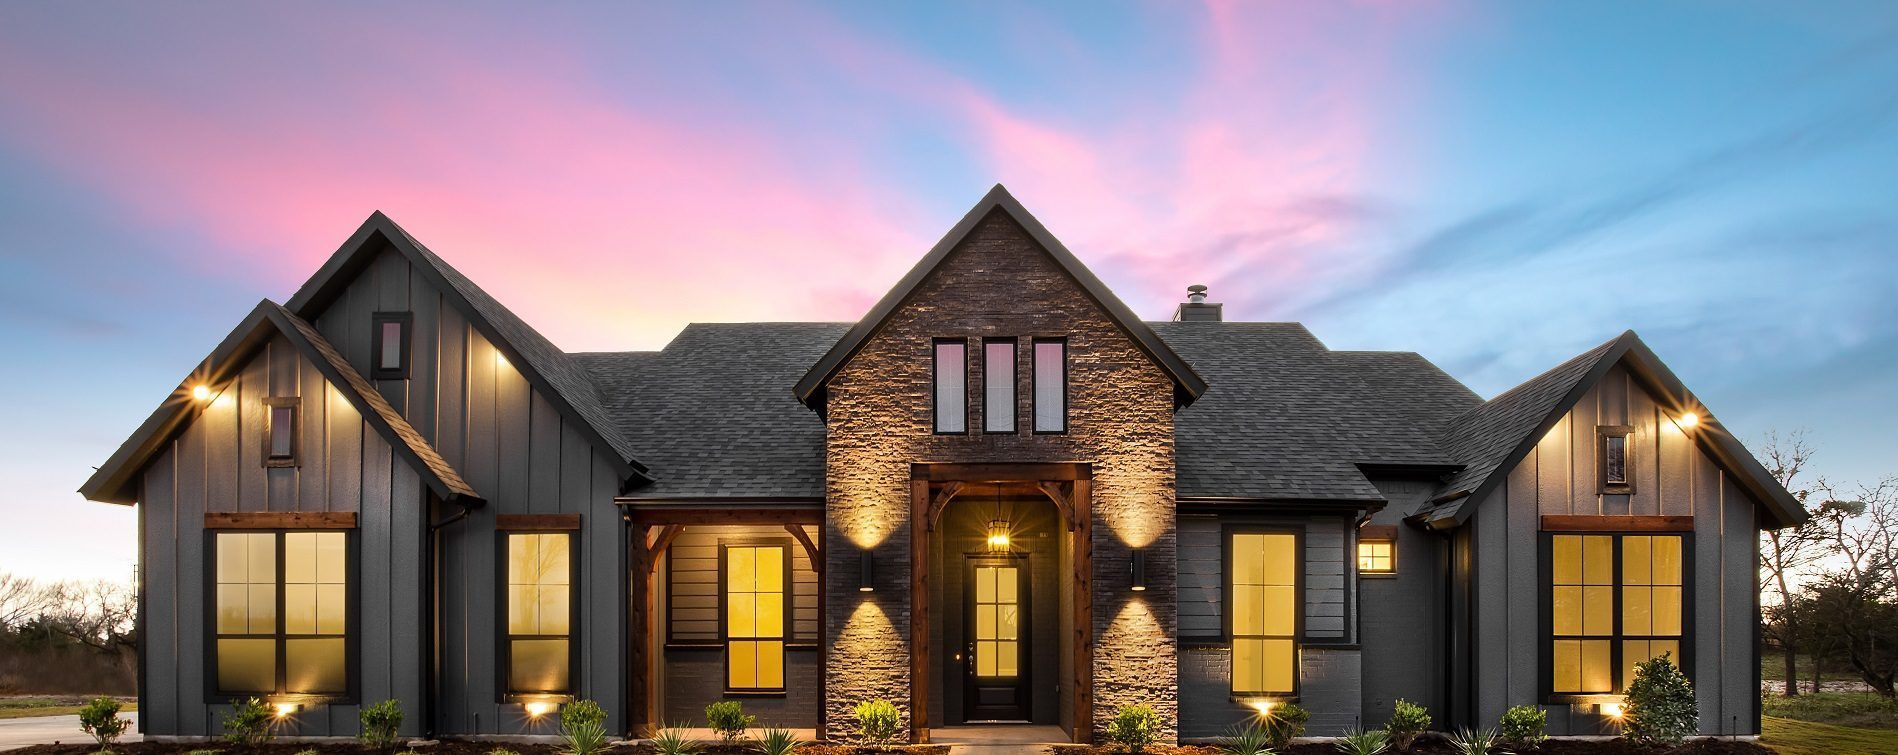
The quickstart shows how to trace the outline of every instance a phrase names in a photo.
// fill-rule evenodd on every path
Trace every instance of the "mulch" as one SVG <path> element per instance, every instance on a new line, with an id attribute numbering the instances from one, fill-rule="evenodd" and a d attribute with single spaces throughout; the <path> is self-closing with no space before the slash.
<path id="1" fill-rule="evenodd" d="M 311 750 L 328 755 L 410 755 L 407 748 L 385 750 L 349 743 L 315 743 L 282 741 L 255 747 L 242 747 L 222 742 L 159 743 L 155 742 L 121 743 L 110 748 L 113 755 L 183 755 L 195 751 L 213 751 L 230 755 L 295 755 Z M 499 750 L 521 755 L 562 755 L 561 746 L 550 744 L 446 739 L 413 749 L 415 755 L 487 755 Z M 817 744 L 804 744 L 797 749 L 798 755 L 947 755 L 948 745 L 915 745 L 879 748 Z M 7 755 L 91 755 L 98 752 L 97 746 L 88 742 L 33 746 L 8 751 Z M 700 755 L 756 755 L 756 750 L 743 746 L 712 745 L 699 749 Z M 606 755 L 653 755 L 656 751 L 649 743 L 633 746 L 618 746 L 607 749 Z"/>
<path id="2" fill-rule="evenodd" d="M 1721 739 L 1694 739 L 1675 747 L 1646 746 L 1625 740 L 1592 741 L 1551 739 L 1533 748 L 1503 748 L 1515 755 L 1774 755 L 1775 751 L 1756 743 Z M 1444 737 L 1422 737 L 1405 751 L 1386 750 L 1386 755 L 1456 755 L 1456 751 Z M 1218 748 L 1200 745 L 1156 746 L 1142 749 L 1142 755 L 1223 755 Z M 1280 755 L 1339 755 L 1339 751 L 1331 742 L 1319 743 L 1301 743 L 1276 751 Z M 1056 746 L 1057 755 L 1126 755 L 1123 749 L 1104 745 Z"/>

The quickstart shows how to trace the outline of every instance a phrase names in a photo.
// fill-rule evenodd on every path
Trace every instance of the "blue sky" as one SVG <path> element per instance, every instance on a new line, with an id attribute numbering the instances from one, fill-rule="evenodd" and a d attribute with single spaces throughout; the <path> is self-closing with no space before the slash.
<path id="1" fill-rule="evenodd" d="M 184 5 L 19 3 L 0 6 L 0 335 L 14 356 L 0 365 L 0 481 L 0 569 L 50 577 L 129 575 L 134 521 L 129 510 L 82 501 L 72 490 L 260 297 L 283 299 L 374 209 L 386 211 L 568 350 L 657 348 L 689 320 L 855 319 L 992 183 L 1003 182 L 1140 313 L 1162 319 L 1187 283 L 1208 283 L 1233 319 L 1302 320 L 1334 348 L 1417 350 L 1488 396 L 1633 327 L 1742 438 L 1804 429 L 1820 452 L 1817 471 L 1844 482 L 1898 472 L 1898 249 L 1898 8 L 1886 3 L 1243 3 L 718 4 L 446 4 L 267 6 L 207 2 Z"/>

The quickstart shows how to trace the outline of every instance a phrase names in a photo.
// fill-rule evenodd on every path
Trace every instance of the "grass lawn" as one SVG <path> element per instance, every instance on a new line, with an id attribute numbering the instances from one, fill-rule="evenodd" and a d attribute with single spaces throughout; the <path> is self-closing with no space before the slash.
<path id="1" fill-rule="evenodd" d="M 28 696 L 26 697 L 0 697 L 0 719 L 10 719 L 43 716 L 70 715 L 77 714 L 90 698 L 85 696 Z M 136 710 L 136 701 L 130 698 L 120 698 L 123 705 L 122 712 L 131 712 Z"/>
<path id="2" fill-rule="evenodd" d="M 1898 752 L 1898 730 L 1851 728 L 1768 716 L 1763 719 L 1764 734 L 1760 742 L 1784 755 L 1887 755 Z"/>
<path id="3" fill-rule="evenodd" d="M 1898 730 L 1898 701 L 1883 698 L 1874 693 L 1830 692 L 1818 694 L 1803 694 L 1791 698 L 1770 694 L 1762 697 L 1762 713 L 1767 716 L 1802 721 L 1822 723 L 1845 727 Z"/>

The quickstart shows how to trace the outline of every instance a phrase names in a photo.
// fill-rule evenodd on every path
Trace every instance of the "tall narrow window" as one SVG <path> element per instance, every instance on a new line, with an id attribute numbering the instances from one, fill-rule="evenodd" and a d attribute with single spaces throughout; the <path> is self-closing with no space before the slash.
<path id="1" fill-rule="evenodd" d="M 1232 655 L 1231 691 L 1235 694 L 1291 694 L 1296 687 L 1297 568 L 1297 536 L 1291 533 L 1232 532 L 1228 543 L 1229 577 L 1227 594 Z"/>
<path id="2" fill-rule="evenodd" d="M 339 695 L 348 692 L 348 552 L 345 532 L 223 532 L 215 534 L 215 658 L 217 689 L 222 694 L 298 694 Z"/>
<path id="3" fill-rule="evenodd" d="M 934 377 L 934 425 L 936 433 L 961 433 L 966 431 L 967 395 L 967 371 L 966 342 L 959 340 L 939 340 L 934 343 L 933 367 Z"/>
<path id="4" fill-rule="evenodd" d="M 266 466 L 277 467 L 296 466 L 299 402 L 296 397 L 283 398 L 268 398 L 263 401 L 267 409 L 267 425 L 264 460 Z"/>
<path id="5" fill-rule="evenodd" d="M 784 690 L 784 649 L 786 634 L 786 598 L 789 560 L 784 545 L 727 545 L 723 547 L 724 621 L 727 669 L 727 690 L 737 692 L 775 692 Z"/>
<path id="6" fill-rule="evenodd" d="M 412 322 L 412 314 L 404 312 L 378 312 L 373 315 L 372 348 L 372 378 L 377 379 L 408 379 L 410 371 L 410 333 Z"/>
<path id="7" fill-rule="evenodd" d="M 571 692 L 572 655 L 571 630 L 573 623 L 573 566 L 570 533 L 507 533 L 507 635 L 505 640 L 508 694 L 565 694 Z"/>
<path id="8" fill-rule="evenodd" d="M 1630 535 L 1556 534 L 1550 541 L 1550 676 L 1552 694 L 1608 694 L 1623 691 L 1632 680 L 1634 664 L 1664 654 L 1671 654 L 1677 665 L 1683 664 L 1684 538 L 1678 535 Z"/>
<path id="9" fill-rule="evenodd" d="M 984 341 L 984 431 L 992 433 L 1013 433 L 1017 431 L 1016 388 L 1016 341 L 1012 339 L 990 339 Z"/>
<path id="10" fill-rule="evenodd" d="M 1598 428 L 1599 450 L 1599 474 L 1601 493 L 1633 493 L 1631 449 L 1630 438 L 1634 428 L 1626 426 L 1605 426 Z"/>
<path id="11" fill-rule="evenodd" d="M 1067 430 L 1067 342 L 1063 339 L 1036 339 L 1033 344 L 1033 409 L 1034 431 L 1038 433 L 1058 433 Z"/>

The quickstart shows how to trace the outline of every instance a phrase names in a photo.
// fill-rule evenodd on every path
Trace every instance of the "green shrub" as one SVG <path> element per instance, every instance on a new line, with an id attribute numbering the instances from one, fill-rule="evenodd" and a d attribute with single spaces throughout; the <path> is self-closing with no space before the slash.
<path id="1" fill-rule="evenodd" d="M 1255 723 L 1251 723 L 1233 727 L 1219 745 L 1222 755 L 1275 755 L 1269 744 L 1267 732 Z"/>
<path id="2" fill-rule="evenodd" d="M 295 755 L 320 755 L 320 752 L 315 748 L 306 748 L 295 753 Z"/>
<path id="3" fill-rule="evenodd" d="M 701 749 L 698 743 L 689 739 L 686 734 L 684 725 L 671 725 L 656 732 L 650 741 L 652 745 L 659 755 L 696 755 Z"/>
<path id="4" fill-rule="evenodd" d="M 194 749 L 186 751 L 185 755 L 221 755 L 222 751 L 214 749 Z"/>
<path id="5" fill-rule="evenodd" d="M 801 743 L 791 730 L 773 727 L 765 729 L 753 746 L 760 755 L 792 755 L 793 750 Z"/>
<path id="6" fill-rule="evenodd" d="M 1502 741 L 1515 747 L 1531 747 L 1537 745 L 1547 738 L 1544 732 L 1547 716 L 1546 711 L 1535 705 L 1520 705 L 1509 708 L 1501 718 L 1499 736 Z"/>
<path id="7" fill-rule="evenodd" d="M 1474 730 L 1466 728 L 1460 730 L 1450 737 L 1450 744 L 1453 750 L 1460 755 L 1489 755 L 1497 751 L 1497 735 L 1494 729 L 1480 729 Z"/>
<path id="8" fill-rule="evenodd" d="M 361 731 L 359 739 L 363 744 L 377 748 L 390 748 L 397 742 L 399 729 L 404 719 L 404 715 L 398 700 L 388 699 L 365 707 L 360 711 Z"/>
<path id="9" fill-rule="evenodd" d="M 275 715 L 273 709 L 260 698 L 252 697 L 232 705 L 232 714 L 223 721 L 224 738 L 231 743 L 249 747 L 259 746 L 271 740 L 274 736 Z"/>
<path id="10" fill-rule="evenodd" d="M 1144 747 L 1153 743 L 1157 738 L 1160 726 L 1159 715 L 1148 705 L 1130 705 L 1118 708 L 1108 726 L 1106 734 L 1109 740 L 1126 748 L 1129 753 L 1139 753 Z"/>
<path id="11" fill-rule="evenodd" d="M 124 732 L 128 727 L 131 720 L 118 717 L 122 707 L 120 702 L 110 697 L 102 696 L 91 701 L 79 711 L 79 717 L 82 730 L 96 740 L 102 751 L 107 750 Z"/>
<path id="12" fill-rule="evenodd" d="M 1274 749 L 1284 749 L 1290 744 L 1292 739 L 1302 735 L 1310 715 L 1308 711 L 1296 703 L 1287 702 L 1273 705 L 1262 716 L 1262 723 L 1270 747 Z"/>
<path id="13" fill-rule="evenodd" d="M 1346 755 L 1378 755 L 1389 747 L 1389 736 L 1382 730 L 1360 730 L 1348 731 L 1336 740 L 1335 747 Z"/>
<path id="14" fill-rule="evenodd" d="M 868 744 L 875 746 L 885 746 L 894 741 L 900 731 L 900 712 L 895 705 L 887 700 L 877 699 L 860 702 L 854 707 L 860 737 Z"/>
<path id="15" fill-rule="evenodd" d="M 1426 708 L 1400 698 L 1395 701 L 1393 713 L 1384 729 L 1393 747 L 1400 751 L 1409 749 L 1418 737 L 1429 729 L 1431 718 Z"/>
<path id="16" fill-rule="evenodd" d="M 512 750 L 505 748 L 498 747 L 490 750 L 486 755 L 520 755 Z"/>
<path id="17" fill-rule="evenodd" d="M 574 755 L 593 755 L 607 749 L 607 736 L 605 725 L 606 713 L 595 701 L 582 699 L 563 705 L 560 710 L 560 730 L 558 735 L 565 747 L 564 752 Z"/>
<path id="18" fill-rule="evenodd" d="M 1635 678 L 1628 690 L 1623 720 L 1624 736 L 1644 743 L 1677 744 L 1698 730 L 1698 714 L 1695 694 L 1692 684 L 1680 671 L 1668 654 L 1637 663 Z"/>
<path id="19" fill-rule="evenodd" d="M 709 727 L 719 734 L 727 745 L 731 745 L 755 723 L 757 717 L 744 714 L 741 702 L 734 700 L 722 700 L 709 705 L 704 709 Z"/>

